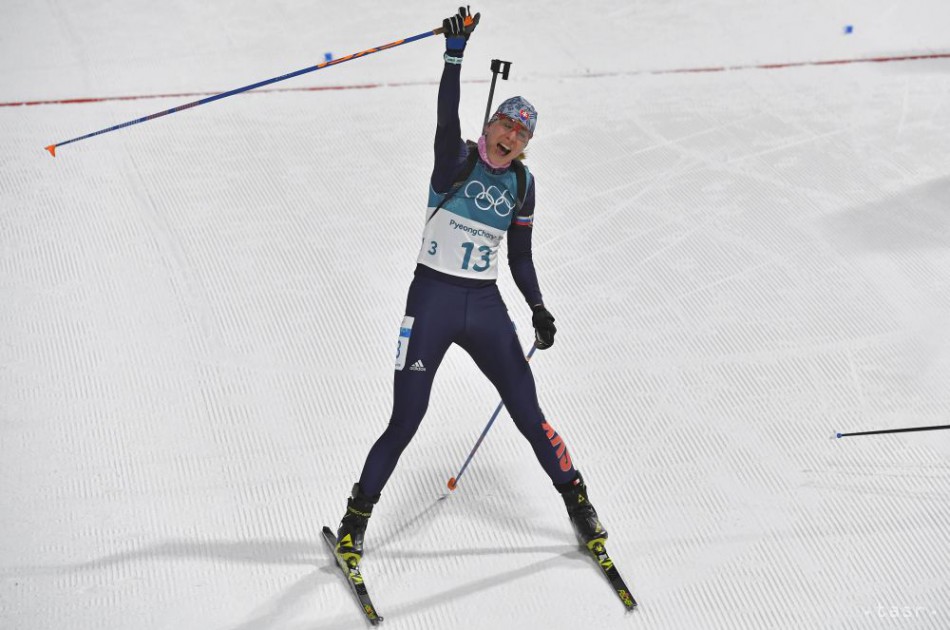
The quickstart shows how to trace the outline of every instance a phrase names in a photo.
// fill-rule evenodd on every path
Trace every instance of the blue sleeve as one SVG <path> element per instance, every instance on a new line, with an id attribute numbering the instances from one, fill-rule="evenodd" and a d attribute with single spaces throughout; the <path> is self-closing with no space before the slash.
<path id="1" fill-rule="evenodd" d="M 467 153 L 467 148 L 461 137 L 459 114 L 461 65 L 445 61 L 439 89 L 437 111 L 437 125 L 434 146 L 435 159 L 431 180 L 432 189 L 439 193 L 444 193 L 450 190 L 455 175 L 464 163 Z M 461 59 L 464 51 L 464 39 L 446 39 L 447 55 Z M 457 48 L 460 42 L 462 48 Z"/>
<path id="2" fill-rule="evenodd" d="M 533 219 L 535 203 L 535 195 L 534 176 L 527 189 L 523 206 L 508 231 L 508 261 L 512 276 L 518 288 L 530 306 L 544 303 L 532 257 L 532 245 Z"/>

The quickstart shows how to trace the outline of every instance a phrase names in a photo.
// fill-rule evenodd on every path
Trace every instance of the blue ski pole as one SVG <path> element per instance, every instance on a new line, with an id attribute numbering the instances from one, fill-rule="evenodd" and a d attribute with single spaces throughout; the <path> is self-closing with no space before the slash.
<path id="1" fill-rule="evenodd" d="M 149 121 L 164 116 L 202 105 L 244 92 L 282 81 L 331 66 L 389 49 L 434 35 L 443 33 L 443 26 L 430 31 L 342 57 L 249 85 L 231 90 L 143 117 L 51 145 L 44 148 L 55 158 L 56 148 L 89 138 Z M 473 19 L 468 16 L 466 23 Z"/>
<path id="2" fill-rule="evenodd" d="M 503 406 L 503 401 L 500 401 L 482 433 L 478 439 L 457 475 L 452 477 L 448 480 L 447 485 L 450 491 L 455 491 L 458 481 L 462 476 L 480 445 L 485 438 L 488 432 Z M 535 343 L 530 350 L 525 359 L 529 361 L 534 353 L 537 349 L 537 344 Z"/>

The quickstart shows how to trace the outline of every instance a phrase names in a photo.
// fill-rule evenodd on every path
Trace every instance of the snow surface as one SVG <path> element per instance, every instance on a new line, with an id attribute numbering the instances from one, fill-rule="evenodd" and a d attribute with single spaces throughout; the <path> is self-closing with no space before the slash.
<path id="1" fill-rule="evenodd" d="M 944 0 L 543 2 L 525 6 L 487 0 L 463 68 L 463 130 L 476 135 L 483 114 L 491 58 L 513 60 L 511 79 L 498 85 L 495 100 L 524 93 L 541 111 L 528 163 L 539 178 L 534 250 L 544 295 L 559 324 L 557 344 L 533 360 L 543 408 L 569 444 L 611 537 L 609 547 L 642 607 L 627 615 L 595 568 L 576 548 L 559 498 L 504 413 L 452 496 L 446 489 L 497 403 L 497 395 L 461 350 L 452 349 L 439 372 L 429 414 L 401 461 L 371 523 L 364 569 L 388 628 L 568 628 L 950 628 L 950 435 L 946 431 L 831 439 L 833 432 L 950 424 L 950 100 L 950 59 L 654 75 L 674 69 L 947 53 L 950 7 Z M 423 222 L 442 43 L 434 37 L 276 85 L 289 90 L 246 94 L 63 147 L 54 161 L 42 147 L 194 100 L 182 97 L 0 108 L 0 626 L 4 629 L 358 629 L 366 624 L 318 537 L 321 524 L 336 525 L 369 446 L 388 421 L 395 341 Z M 456 7 L 446 3 L 189 2 L 6 0 L 0 10 L 0 102 L 224 91 L 431 29 Z M 499 282 L 527 347 L 530 315 L 506 273 Z M 308 91 L 299 88 L 369 85 L 362 89 Z"/>

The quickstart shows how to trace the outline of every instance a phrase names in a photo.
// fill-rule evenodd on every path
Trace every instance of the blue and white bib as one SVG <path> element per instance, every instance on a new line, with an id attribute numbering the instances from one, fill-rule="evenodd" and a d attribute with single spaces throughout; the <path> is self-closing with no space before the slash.
<path id="1" fill-rule="evenodd" d="M 517 190 L 517 176 L 512 168 L 498 174 L 490 172 L 480 160 L 457 192 L 439 211 L 434 212 L 445 195 L 435 192 L 430 183 L 426 226 L 417 262 L 447 274 L 460 277 L 491 280 L 497 278 L 497 253 L 504 236 L 515 217 Z M 531 183 L 531 175 L 526 170 L 526 189 Z"/>

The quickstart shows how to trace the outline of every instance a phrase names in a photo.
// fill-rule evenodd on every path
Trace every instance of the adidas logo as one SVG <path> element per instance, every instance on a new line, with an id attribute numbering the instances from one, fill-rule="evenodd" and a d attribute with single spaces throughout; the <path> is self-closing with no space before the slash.
<path id="1" fill-rule="evenodd" d="M 420 359 L 410 366 L 410 371 L 417 371 L 424 372 L 427 370 Z"/>

